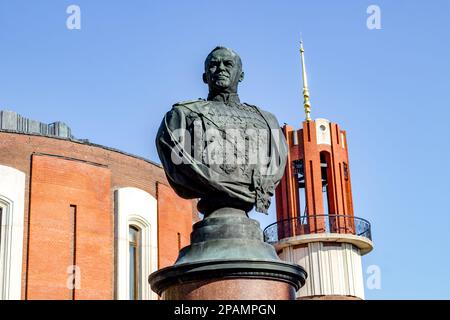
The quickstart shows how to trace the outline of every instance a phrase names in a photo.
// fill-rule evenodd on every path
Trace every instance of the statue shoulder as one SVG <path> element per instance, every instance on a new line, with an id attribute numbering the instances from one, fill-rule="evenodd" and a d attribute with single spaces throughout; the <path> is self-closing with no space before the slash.
<path id="1" fill-rule="evenodd" d="M 247 106 L 252 107 L 258 110 L 264 118 L 268 121 L 278 123 L 277 119 L 275 116 L 275 115 L 268 111 L 264 110 L 259 107 L 255 105 L 250 104 L 245 102 L 244 104 Z"/>
<path id="2" fill-rule="evenodd" d="M 172 107 L 175 110 L 181 110 L 187 112 L 192 112 L 201 113 L 202 111 L 210 102 L 204 99 L 199 99 L 183 101 L 175 103 Z"/>
<path id="3" fill-rule="evenodd" d="M 206 102 L 206 100 L 201 98 L 197 98 L 199 99 L 194 99 L 190 100 L 182 101 L 176 103 L 172 106 L 184 105 L 188 105 L 204 102 Z"/>

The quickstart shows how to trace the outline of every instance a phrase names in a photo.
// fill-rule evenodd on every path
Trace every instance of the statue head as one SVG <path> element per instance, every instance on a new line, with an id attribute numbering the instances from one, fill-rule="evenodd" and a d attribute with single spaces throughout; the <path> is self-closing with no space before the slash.
<path id="1" fill-rule="evenodd" d="M 229 48 L 218 46 L 210 52 L 205 61 L 205 72 L 203 75 L 203 79 L 204 83 L 208 84 L 210 94 L 227 93 L 237 93 L 238 83 L 244 79 L 244 73 L 242 70 L 242 62 L 238 54 Z"/>

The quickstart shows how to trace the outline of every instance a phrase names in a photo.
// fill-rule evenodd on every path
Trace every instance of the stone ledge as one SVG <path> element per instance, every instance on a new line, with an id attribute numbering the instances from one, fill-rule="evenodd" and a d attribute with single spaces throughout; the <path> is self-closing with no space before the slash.
<path id="1" fill-rule="evenodd" d="M 314 234 L 310 234 L 297 236 L 283 239 L 273 244 L 277 251 L 286 247 L 296 245 L 307 244 L 313 242 L 328 242 L 345 243 L 349 243 L 355 246 L 361 250 L 361 255 L 365 255 L 373 250 L 373 242 L 365 237 L 355 235 L 351 234 L 335 233 L 318 233 Z"/>
<path id="2" fill-rule="evenodd" d="M 149 282 L 153 290 L 161 296 L 165 290 L 174 285 L 194 283 L 200 281 L 210 280 L 237 279 L 259 279 L 272 280 L 287 283 L 295 288 L 295 290 L 299 290 L 305 283 L 307 275 L 306 271 L 301 267 L 297 265 L 280 261 L 244 260 L 211 260 L 207 261 L 180 264 L 165 268 L 153 273 L 149 277 Z"/>

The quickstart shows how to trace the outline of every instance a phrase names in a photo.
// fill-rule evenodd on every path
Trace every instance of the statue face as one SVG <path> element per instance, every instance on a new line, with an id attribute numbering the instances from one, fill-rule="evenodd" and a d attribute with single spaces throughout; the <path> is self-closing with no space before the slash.
<path id="1" fill-rule="evenodd" d="M 226 93 L 236 93 L 237 91 L 238 83 L 243 80 L 243 76 L 242 67 L 238 56 L 232 52 L 226 49 L 220 49 L 215 51 L 209 56 L 203 77 L 204 82 L 208 84 L 210 92 L 217 93 L 225 92 Z"/>

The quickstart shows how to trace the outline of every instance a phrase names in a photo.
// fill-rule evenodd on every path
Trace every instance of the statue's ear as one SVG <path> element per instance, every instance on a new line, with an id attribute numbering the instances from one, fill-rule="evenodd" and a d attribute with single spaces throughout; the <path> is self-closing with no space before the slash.
<path id="1" fill-rule="evenodd" d="M 244 72 L 241 72 L 241 74 L 239 78 L 239 82 L 242 82 L 244 80 L 244 76 L 245 76 Z"/>
<path id="2" fill-rule="evenodd" d="M 203 77 L 203 81 L 206 85 L 208 83 L 206 75 L 206 73 L 203 73 L 202 79 Z"/>

